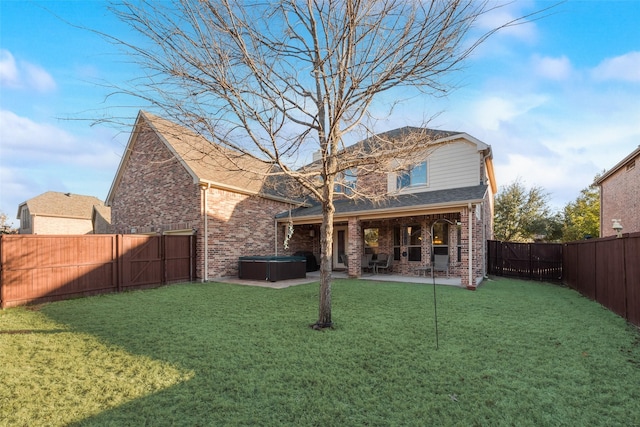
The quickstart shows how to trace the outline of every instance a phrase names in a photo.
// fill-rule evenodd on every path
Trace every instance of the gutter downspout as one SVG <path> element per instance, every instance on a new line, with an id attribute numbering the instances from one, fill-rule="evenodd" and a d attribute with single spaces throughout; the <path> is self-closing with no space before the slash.
<path id="1" fill-rule="evenodd" d="M 278 222 L 277 217 L 274 221 L 274 236 L 275 234 L 274 241 L 275 251 L 275 256 L 278 256 Z"/>
<path id="2" fill-rule="evenodd" d="M 482 274 L 483 279 L 487 277 L 487 245 L 486 226 L 486 222 L 484 206 L 485 202 L 481 202 L 481 211 L 482 217 L 481 221 L 482 227 L 482 263 L 483 267 Z"/>
<path id="3" fill-rule="evenodd" d="M 473 240 L 472 233 L 473 229 L 472 224 L 472 204 L 469 202 L 468 207 L 469 214 L 468 217 L 469 248 L 468 249 L 469 254 L 468 273 L 468 282 L 467 289 L 475 290 L 475 284 L 473 281 L 473 272 L 472 274 L 473 269 L 472 264 L 473 266 Z"/>
<path id="4" fill-rule="evenodd" d="M 204 222 L 204 236 L 203 240 L 204 256 L 204 268 L 203 281 L 206 282 L 208 281 L 208 219 L 207 215 L 208 199 L 208 190 L 211 185 L 207 183 L 206 186 L 201 184 L 201 189 L 203 190 L 203 194 L 202 201 L 203 201 L 202 214 Z"/>

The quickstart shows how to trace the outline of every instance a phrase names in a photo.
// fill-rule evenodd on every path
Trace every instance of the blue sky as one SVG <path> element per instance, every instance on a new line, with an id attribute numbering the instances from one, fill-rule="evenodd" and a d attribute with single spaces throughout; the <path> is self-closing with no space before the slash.
<path id="1" fill-rule="evenodd" d="M 597 173 L 610 168 L 640 145 L 640 0 L 609 1 L 569 0 L 554 8 L 545 18 L 499 32 L 480 47 L 467 63 L 465 69 L 453 77 L 460 87 L 445 99 L 416 97 L 402 103 L 388 119 L 379 123 L 379 131 L 421 123 L 424 118 L 438 113 L 429 126 L 465 132 L 493 146 L 497 185 L 504 186 L 519 178 L 527 186 L 540 186 L 550 193 L 551 207 L 559 209 L 577 197 L 580 190 L 588 186 Z M 107 86 L 133 79 L 140 72 L 120 55 L 115 47 L 88 31 L 73 27 L 68 23 L 98 29 L 126 39 L 126 28 L 107 12 L 104 1 L 62 1 L 30 2 L 1 0 L 0 5 L 0 210 L 15 221 L 18 204 L 48 190 L 106 197 L 139 107 L 134 100 L 108 96 L 113 90 Z M 486 30 L 509 19 L 549 6 L 552 2 L 519 0 L 485 17 L 478 25 Z M 90 118 L 120 117 L 126 126 L 93 124 Z"/>

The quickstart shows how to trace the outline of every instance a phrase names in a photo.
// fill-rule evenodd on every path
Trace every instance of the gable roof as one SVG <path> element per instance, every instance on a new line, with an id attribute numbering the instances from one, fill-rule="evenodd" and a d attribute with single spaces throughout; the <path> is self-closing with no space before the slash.
<path id="1" fill-rule="evenodd" d="M 366 200 L 339 199 L 334 201 L 335 210 L 334 219 L 339 220 L 341 217 L 375 215 L 401 214 L 405 216 L 411 216 L 417 211 L 428 209 L 442 208 L 467 205 L 469 203 L 478 203 L 483 201 L 488 188 L 487 184 L 477 186 L 440 190 L 420 193 L 399 195 L 377 202 Z M 322 218 L 322 206 L 317 203 L 309 207 L 301 207 L 291 211 L 292 220 L 299 219 L 310 220 Z M 290 212 L 284 212 L 277 215 L 278 219 L 288 218 Z"/>
<path id="2" fill-rule="evenodd" d="M 627 156 L 608 171 L 601 176 L 597 181 L 596 179 L 596 184 L 600 185 L 608 178 L 624 166 L 633 159 L 638 156 L 640 156 L 640 144 L 636 149 Z"/>
<path id="3" fill-rule="evenodd" d="M 294 201 L 292 197 L 288 197 L 283 190 L 282 180 L 273 176 L 274 166 L 260 160 L 220 146 L 211 142 L 202 136 L 185 127 L 147 112 L 140 111 L 134 125 L 134 129 L 129 140 L 110 190 L 108 194 L 106 204 L 110 205 L 115 191 L 121 180 L 124 169 L 127 164 L 136 141 L 143 126 L 148 125 L 166 147 L 176 158 L 192 178 L 194 184 L 201 184 L 243 194 L 258 194 L 264 197 L 287 201 Z"/>
<path id="4" fill-rule="evenodd" d="M 91 219 L 93 214 L 94 206 L 98 207 L 102 212 L 110 211 L 101 200 L 93 196 L 80 195 L 76 194 L 49 191 L 19 204 L 17 217 L 19 220 L 22 207 L 26 205 L 31 215 L 83 219 Z"/>

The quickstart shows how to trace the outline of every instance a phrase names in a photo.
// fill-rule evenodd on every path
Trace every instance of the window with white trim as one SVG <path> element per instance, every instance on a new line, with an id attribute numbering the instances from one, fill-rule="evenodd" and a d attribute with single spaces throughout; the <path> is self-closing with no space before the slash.
<path id="1" fill-rule="evenodd" d="M 356 187 L 357 175 L 355 169 L 348 169 L 338 175 L 337 180 L 339 182 L 335 184 L 334 188 L 334 192 L 347 195 L 352 195 Z"/>
<path id="2" fill-rule="evenodd" d="M 402 172 L 397 175 L 397 184 L 395 188 L 400 189 L 414 186 L 427 185 L 427 162 L 425 161 L 411 167 L 411 168 L 406 171 Z"/>

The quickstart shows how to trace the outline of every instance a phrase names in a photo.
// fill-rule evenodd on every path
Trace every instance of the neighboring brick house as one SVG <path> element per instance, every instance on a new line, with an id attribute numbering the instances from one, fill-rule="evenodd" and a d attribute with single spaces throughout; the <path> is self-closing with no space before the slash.
<path id="1" fill-rule="evenodd" d="M 602 176 L 596 182 L 600 187 L 600 237 L 616 235 L 616 231 L 612 229 L 613 220 L 618 220 L 623 227 L 623 233 L 640 232 L 640 146 Z"/>
<path id="2" fill-rule="evenodd" d="M 322 216 L 318 205 L 306 204 L 277 192 L 261 178 L 268 166 L 260 162 L 248 163 L 239 168 L 221 158 L 213 144 L 182 127 L 142 111 L 138 117 L 106 202 L 112 208 L 112 224 L 116 233 L 195 233 L 197 237 L 198 276 L 204 280 L 238 275 L 238 257 L 249 255 L 293 254 L 299 251 L 313 252 L 319 260 L 320 246 L 319 233 Z M 349 276 L 360 276 L 362 255 L 388 253 L 393 258 L 391 267 L 396 274 L 417 275 L 420 267 L 430 263 L 432 242 L 435 254 L 449 255 L 451 276 L 460 278 L 461 285 L 473 287 L 485 276 L 486 240 L 493 236 L 493 197 L 496 191 L 490 146 L 464 133 L 432 131 L 436 137 L 435 147 L 425 162 L 418 163 L 406 174 L 379 174 L 377 180 L 358 176 L 354 170 L 350 186 L 366 185 L 393 196 L 382 202 L 359 201 L 338 197 L 335 202 L 336 210 L 334 226 L 334 268 L 345 268 L 343 255 L 347 257 Z M 295 228 L 287 249 L 283 248 L 285 231 L 291 222 Z M 412 129 L 403 128 L 384 135 L 400 135 Z M 254 174 L 241 173 L 238 169 L 253 170 Z"/>
<path id="3" fill-rule="evenodd" d="M 20 221 L 19 234 L 90 234 L 107 232 L 109 228 L 110 210 L 97 197 L 49 191 L 19 204 L 17 217 Z"/>

